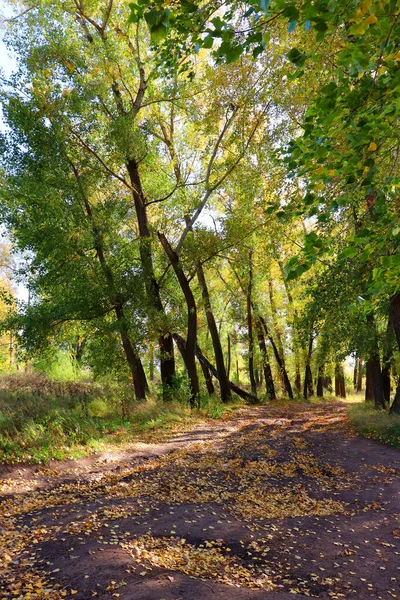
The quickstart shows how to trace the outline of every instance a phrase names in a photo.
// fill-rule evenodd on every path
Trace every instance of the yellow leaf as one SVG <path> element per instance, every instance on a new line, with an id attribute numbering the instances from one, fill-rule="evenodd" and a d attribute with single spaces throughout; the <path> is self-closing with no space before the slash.
<path id="1" fill-rule="evenodd" d="M 364 21 L 364 22 L 369 24 L 373 24 L 377 23 L 377 18 L 374 14 L 370 14 Z"/>
<path id="2" fill-rule="evenodd" d="M 368 150 L 371 152 L 376 151 L 377 147 L 376 143 L 375 142 L 371 142 L 369 145 Z"/>
<path id="3" fill-rule="evenodd" d="M 75 590 L 71 589 L 70 591 L 71 595 L 74 595 L 78 593 L 78 590 Z"/>
<path id="4" fill-rule="evenodd" d="M 363 14 L 365 14 L 371 6 L 372 4 L 372 0 L 365 0 L 365 1 L 360 3 L 360 8 Z"/>

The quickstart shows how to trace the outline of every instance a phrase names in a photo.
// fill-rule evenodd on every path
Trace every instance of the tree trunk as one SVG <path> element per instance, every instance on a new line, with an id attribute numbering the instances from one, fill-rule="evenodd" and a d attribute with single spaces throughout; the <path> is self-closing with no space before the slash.
<path id="1" fill-rule="evenodd" d="M 202 265 L 199 263 L 197 266 L 197 275 L 202 294 L 208 327 L 210 333 L 213 346 L 216 366 L 220 377 L 219 381 L 221 397 L 222 402 L 229 402 L 231 399 L 231 391 L 229 386 L 229 382 L 226 370 L 220 338 L 211 305 L 209 293 Z"/>
<path id="2" fill-rule="evenodd" d="M 308 397 L 312 397 L 314 395 L 312 375 L 311 368 L 311 358 L 312 354 L 313 338 L 311 334 L 308 348 L 308 352 L 306 358 L 305 375 L 304 382 L 303 395 L 304 399 L 308 399 Z"/>
<path id="3" fill-rule="evenodd" d="M 395 414 L 400 415 L 400 377 L 397 385 L 395 397 L 393 402 L 390 408 L 390 414 Z"/>
<path id="4" fill-rule="evenodd" d="M 357 386 L 358 368 L 358 360 L 357 355 L 355 358 L 353 376 L 353 387 L 355 391 L 357 390 Z"/>
<path id="5" fill-rule="evenodd" d="M 317 396 L 318 397 L 323 398 L 323 391 L 324 371 L 324 365 L 320 365 L 318 369 L 317 388 L 316 392 Z"/>
<path id="6" fill-rule="evenodd" d="M 261 356 L 264 375 L 267 396 L 269 400 L 276 400 L 276 395 L 275 388 L 273 380 L 271 367 L 268 360 L 267 350 L 264 335 L 262 324 L 260 319 L 257 319 L 256 324 L 257 332 L 258 336 L 259 346 Z"/>
<path id="7" fill-rule="evenodd" d="M 199 360 L 200 365 L 202 370 L 205 381 L 208 394 L 211 396 L 215 393 L 215 390 L 210 371 L 205 363 Z"/>
<path id="8" fill-rule="evenodd" d="M 178 255 L 173 250 L 164 234 L 159 233 L 158 236 L 165 252 L 173 268 L 185 298 L 187 306 L 187 336 L 186 345 L 183 357 L 189 378 L 191 390 L 191 405 L 196 406 L 199 395 L 199 384 L 196 366 L 195 357 L 197 341 L 197 312 L 195 300 L 188 281 L 181 266 Z"/>
<path id="9" fill-rule="evenodd" d="M 384 356 L 383 361 L 381 374 L 382 380 L 382 385 L 385 404 L 390 405 L 391 378 L 391 364 L 389 356 Z"/>
<path id="10" fill-rule="evenodd" d="M 372 350 L 367 363 L 367 374 L 369 374 L 370 382 L 369 394 L 372 391 L 375 407 L 377 409 L 385 408 L 385 401 L 382 378 L 376 329 L 373 312 L 367 315 L 367 325 L 371 333 L 372 343 Z"/>
<path id="11" fill-rule="evenodd" d="M 365 402 L 369 402 L 374 400 L 373 388 L 372 383 L 373 375 L 371 369 L 371 364 L 370 360 L 367 360 L 366 365 L 366 379 L 365 398 Z"/>
<path id="12" fill-rule="evenodd" d="M 130 368 L 133 380 L 136 399 L 139 400 L 144 400 L 148 391 L 148 386 L 144 370 L 140 359 L 136 353 L 130 340 L 127 329 L 122 305 L 116 305 L 116 312 L 122 344 L 128 364 Z"/>
<path id="13" fill-rule="evenodd" d="M 331 393 L 333 392 L 332 381 L 332 377 L 328 375 L 324 379 L 324 384 L 325 390 L 326 388 L 328 392 Z"/>
<path id="14" fill-rule="evenodd" d="M 346 398 L 346 392 L 344 375 L 343 366 L 337 363 L 335 366 L 335 395 L 338 397 Z"/>
<path id="15" fill-rule="evenodd" d="M 358 366 L 357 385 L 357 392 L 363 391 L 362 390 L 362 380 L 363 366 L 363 362 L 362 358 L 359 358 L 358 361 Z"/>
<path id="16" fill-rule="evenodd" d="M 149 378 L 151 382 L 154 382 L 154 346 L 153 342 L 150 342 L 149 353 Z"/>
<path id="17" fill-rule="evenodd" d="M 73 164 L 72 166 L 73 172 L 79 188 L 84 204 L 87 217 L 89 221 L 94 242 L 95 251 L 106 281 L 111 300 L 114 302 L 114 308 L 117 319 L 119 332 L 124 353 L 132 376 L 136 399 L 141 400 L 145 399 L 148 390 L 148 386 L 144 370 L 140 359 L 136 352 L 130 339 L 124 313 L 124 303 L 120 293 L 116 288 L 113 274 L 105 256 L 102 235 L 95 222 L 91 205 L 83 189 L 80 176 Z"/>
<path id="18" fill-rule="evenodd" d="M 235 393 L 240 397 L 252 403 L 256 403 L 258 401 L 257 397 L 253 396 L 244 390 L 240 389 L 234 382 L 229 382 L 231 390 Z M 196 355 L 199 360 L 200 361 L 204 362 L 216 379 L 220 378 L 218 372 L 216 369 L 207 359 L 200 350 L 198 346 L 196 348 Z M 178 334 L 173 334 L 173 338 L 174 338 L 177 344 L 179 349 L 185 348 L 186 343 L 184 339 Z"/>
<path id="19" fill-rule="evenodd" d="M 248 341 L 248 361 L 249 375 L 251 386 L 252 394 L 257 397 L 257 387 L 255 379 L 254 370 L 254 349 L 253 328 L 252 305 L 252 286 L 253 282 L 252 259 L 252 251 L 250 251 L 249 256 L 249 279 L 246 298 L 247 312 Z"/>
<path id="20" fill-rule="evenodd" d="M 226 373 L 228 381 L 229 381 L 230 372 L 231 364 L 231 339 L 229 334 L 228 333 L 227 340 L 227 360 Z"/>
<path id="21" fill-rule="evenodd" d="M 289 399 L 293 399 L 293 393 L 291 385 L 285 367 L 279 354 L 278 350 L 274 341 L 272 337 L 269 333 L 267 325 L 265 320 L 263 317 L 259 317 L 261 322 L 266 336 L 267 336 L 271 343 L 276 361 L 277 361 L 278 367 L 282 375 L 285 386 L 285 390 L 288 395 Z"/>
<path id="22" fill-rule="evenodd" d="M 160 316 L 165 323 L 166 317 L 164 308 L 161 299 L 159 287 L 155 276 L 151 246 L 151 237 L 148 222 L 146 204 L 136 160 L 132 158 L 128 160 L 126 165 L 132 187 L 132 191 L 139 230 L 140 242 L 139 246 L 141 262 L 145 278 L 147 295 L 149 304 L 158 320 Z M 160 365 L 162 385 L 168 387 L 173 384 L 175 373 L 175 365 L 173 341 L 171 334 L 167 327 L 160 330 L 158 339 L 160 355 Z M 166 392 L 165 398 L 170 397 Z"/>
<path id="23" fill-rule="evenodd" d="M 385 401 L 379 356 L 375 354 L 367 360 L 367 381 L 366 390 L 368 394 L 368 400 L 374 400 L 375 408 L 380 409 L 385 408 Z"/>
<path id="24" fill-rule="evenodd" d="M 390 305 L 391 317 L 391 321 L 393 328 L 395 332 L 397 343 L 400 350 L 400 292 L 397 292 L 391 299 Z M 396 390 L 395 398 L 392 405 L 390 409 L 390 413 L 395 414 L 400 414 L 400 378 Z"/>

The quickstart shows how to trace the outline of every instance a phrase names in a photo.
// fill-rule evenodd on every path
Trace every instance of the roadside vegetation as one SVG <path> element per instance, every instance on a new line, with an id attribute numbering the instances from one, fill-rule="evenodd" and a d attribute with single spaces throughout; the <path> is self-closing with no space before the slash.
<path id="1" fill-rule="evenodd" d="M 241 406 L 241 401 L 224 406 L 217 397 L 202 397 L 196 410 L 190 407 L 187 394 L 179 393 L 169 402 L 163 402 L 155 393 L 142 402 L 133 401 L 130 387 L 119 384 L 97 384 L 90 381 L 54 381 L 45 376 L 32 373 L 3 376 L 0 380 L 0 464 L 33 463 L 44 463 L 52 459 L 62 460 L 100 452 L 107 449 L 127 449 L 138 441 L 161 440 L 164 435 L 183 429 L 192 427 L 201 420 L 218 418 L 228 411 Z"/>

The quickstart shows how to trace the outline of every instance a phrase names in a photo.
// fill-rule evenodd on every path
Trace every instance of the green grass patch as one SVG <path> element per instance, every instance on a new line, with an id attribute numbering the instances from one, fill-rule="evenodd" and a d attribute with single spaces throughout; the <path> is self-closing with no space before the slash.
<path id="1" fill-rule="evenodd" d="M 400 416 L 395 415 L 391 415 L 386 411 L 377 411 L 371 405 L 364 403 L 349 404 L 348 408 L 349 420 L 350 424 L 355 431 L 364 437 L 378 441 L 396 448 L 400 448 Z"/>
<path id="2" fill-rule="evenodd" d="M 108 387 L 88 382 L 57 382 L 33 375 L 21 375 L 0 379 L 0 463 L 10 464 L 31 463 L 45 463 L 52 459 L 60 460 L 79 457 L 115 447 L 126 449 L 138 442 L 158 441 L 172 432 L 191 427 L 200 420 L 206 418 L 218 419 L 228 412 L 243 405 L 239 401 L 225 407 L 217 397 L 202 396 L 198 410 L 191 410 L 187 398 L 163 402 L 155 395 L 143 403 L 134 402 L 132 390 L 122 386 Z"/>

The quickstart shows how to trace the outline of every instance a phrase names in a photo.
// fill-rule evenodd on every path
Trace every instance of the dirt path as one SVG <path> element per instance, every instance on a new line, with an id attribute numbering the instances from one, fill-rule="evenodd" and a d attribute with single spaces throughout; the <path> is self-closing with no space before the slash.
<path id="1" fill-rule="evenodd" d="M 228 420 L 207 423 L 161 444 L 142 444 L 133 451 L 54 464 L 45 468 L 3 470 L 0 488 L 0 597 L 27 600 L 69 598 L 81 599 L 164 600 L 254 599 L 289 600 L 294 597 L 400 599 L 400 452 L 377 443 L 348 435 L 345 425 L 345 406 L 335 403 L 321 405 L 250 408 L 235 413 Z"/>

